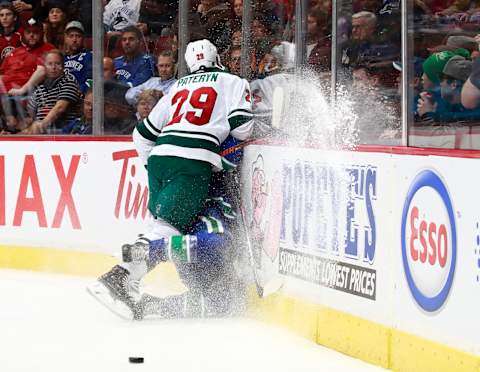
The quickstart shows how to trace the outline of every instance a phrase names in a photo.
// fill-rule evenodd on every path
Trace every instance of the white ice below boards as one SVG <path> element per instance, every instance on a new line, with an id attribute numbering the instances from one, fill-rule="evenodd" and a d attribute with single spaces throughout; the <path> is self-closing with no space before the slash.
<path id="1" fill-rule="evenodd" d="M 85 292 L 85 287 L 91 280 L 67 276 L 6 270 L 0 270 L 0 291 L 3 300 L 0 309 L 0 370 L 7 372 L 52 372 L 167 371 L 262 371 L 371 372 L 384 370 L 314 344 L 280 329 L 249 319 L 213 319 L 128 322 L 117 317 L 100 305 Z M 129 357 L 143 357 L 145 362 L 141 364 L 129 364 Z"/>

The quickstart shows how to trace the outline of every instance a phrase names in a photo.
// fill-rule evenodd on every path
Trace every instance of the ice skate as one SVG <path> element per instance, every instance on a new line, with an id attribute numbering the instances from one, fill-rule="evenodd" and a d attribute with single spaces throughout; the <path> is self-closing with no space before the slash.
<path id="1" fill-rule="evenodd" d="M 94 283 L 87 287 L 87 291 L 102 304 L 119 316 L 125 319 L 130 320 L 134 320 L 135 298 L 138 294 L 138 281 L 134 281 L 129 278 L 130 274 L 126 269 L 116 264 L 110 271 L 103 275 Z"/>
<path id="2" fill-rule="evenodd" d="M 145 318 L 167 319 L 184 317 L 185 302 L 186 298 L 185 294 L 174 295 L 165 297 L 159 297 L 153 296 L 147 293 L 144 293 L 134 307 L 134 320 L 141 320 Z"/>

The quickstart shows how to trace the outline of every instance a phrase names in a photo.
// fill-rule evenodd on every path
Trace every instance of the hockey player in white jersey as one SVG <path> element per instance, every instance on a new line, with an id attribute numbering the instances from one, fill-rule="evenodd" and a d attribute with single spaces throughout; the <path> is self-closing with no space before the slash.
<path id="1" fill-rule="evenodd" d="M 267 129 L 271 125 L 272 117 L 274 110 L 282 111 L 283 107 L 288 107 L 288 103 L 290 96 L 293 92 L 292 87 L 294 80 L 293 72 L 295 65 L 295 45 L 291 43 L 283 41 L 273 47 L 266 57 L 265 69 L 266 77 L 252 81 L 251 86 L 253 97 L 253 110 L 256 122 L 260 124 L 259 129 Z M 282 112 L 277 112 L 279 118 L 284 116 Z"/>
<path id="2" fill-rule="evenodd" d="M 147 231 L 133 244 L 126 244 L 123 249 L 132 250 L 123 255 L 135 258 L 128 262 L 122 262 L 100 277 L 95 287 L 88 290 L 99 299 L 107 294 L 131 306 L 135 301 L 133 290 L 148 270 L 149 242 L 185 234 L 205 206 L 211 177 L 213 170 L 221 170 L 229 167 L 228 162 L 222 161 L 220 154 L 220 146 L 229 134 L 240 140 L 246 140 L 252 131 L 251 93 L 248 82 L 240 77 L 224 72 L 215 46 L 209 40 L 199 40 L 188 44 L 185 56 L 186 63 L 191 73 L 177 81 L 168 94 L 160 100 L 147 118 L 138 123 L 133 135 L 133 139 L 137 152 L 147 167 L 149 186 L 149 210 L 154 218 Z"/>

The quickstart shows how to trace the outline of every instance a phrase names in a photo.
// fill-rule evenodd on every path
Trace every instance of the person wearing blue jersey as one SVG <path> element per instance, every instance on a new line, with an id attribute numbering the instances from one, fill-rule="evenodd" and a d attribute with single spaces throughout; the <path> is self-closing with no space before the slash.
<path id="1" fill-rule="evenodd" d="M 89 83 L 92 78 L 92 63 L 93 59 L 92 52 L 84 49 L 84 38 L 85 30 L 81 22 L 77 21 L 71 21 L 65 26 L 64 45 L 64 49 L 65 55 L 64 66 L 76 79 L 79 84 L 82 94 L 85 94 L 89 87 Z"/>
<path id="2" fill-rule="evenodd" d="M 114 59 L 115 72 L 117 80 L 131 87 L 137 86 L 143 83 L 153 76 L 154 76 L 154 60 L 150 55 L 142 53 L 141 48 L 141 44 L 143 41 L 143 36 L 140 30 L 134 26 L 128 26 L 122 32 L 121 43 L 124 53 L 125 54 Z"/>
<path id="3" fill-rule="evenodd" d="M 234 170 L 241 160 L 243 152 L 239 141 L 230 136 L 222 143 L 221 152 L 225 162 L 231 164 L 230 172 L 216 172 L 212 177 L 209 189 L 209 197 L 203 210 L 185 234 L 172 236 L 151 241 L 141 235 L 134 244 L 126 244 L 122 246 L 122 262 L 100 277 L 98 282 L 88 288 L 89 292 L 115 313 L 125 318 L 139 320 L 152 316 L 162 318 L 234 315 L 243 309 L 244 293 L 243 280 L 237 275 L 233 265 L 235 260 L 240 259 L 242 252 L 238 246 L 233 245 L 238 228 L 238 218 L 234 207 L 237 203 L 238 195 L 237 175 Z M 122 284 L 122 273 L 128 268 L 132 271 L 138 270 L 148 272 L 152 270 L 160 263 L 168 261 L 173 262 L 182 281 L 188 290 L 182 294 L 163 297 L 157 297 L 146 293 L 140 294 L 138 281 L 131 281 L 128 286 L 129 293 L 125 293 Z M 103 290 L 106 282 L 109 286 L 109 292 Z"/>

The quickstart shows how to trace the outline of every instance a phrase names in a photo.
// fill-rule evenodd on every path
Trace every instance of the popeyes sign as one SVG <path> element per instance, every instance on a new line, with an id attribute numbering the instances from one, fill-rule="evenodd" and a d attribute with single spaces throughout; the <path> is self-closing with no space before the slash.
<path id="1" fill-rule="evenodd" d="M 104 164 L 100 161 L 92 161 L 93 153 L 89 157 L 88 153 L 63 155 L 59 153 L 46 154 L 25 154 L 21 156 L 0 155 L 0 226 L 25 226 L 26 219 L 36 227 L 42 228 L 83 230 L 86 217 L 81 215 L 81 210 L 95 209 L 98 215 L 106 214 L 106 218 L 113 217 L 118 220 L 145 219 L 148 215 L 148 188 L 142 167 L 138 160 L 136 150 L 112 151 L 110 159 L 103 157 Z M 84 185 L 92 185 L 93 190 L 86 190 Z M 92 204 L 82 208 L 78 208 L 83 204 Z"/>

